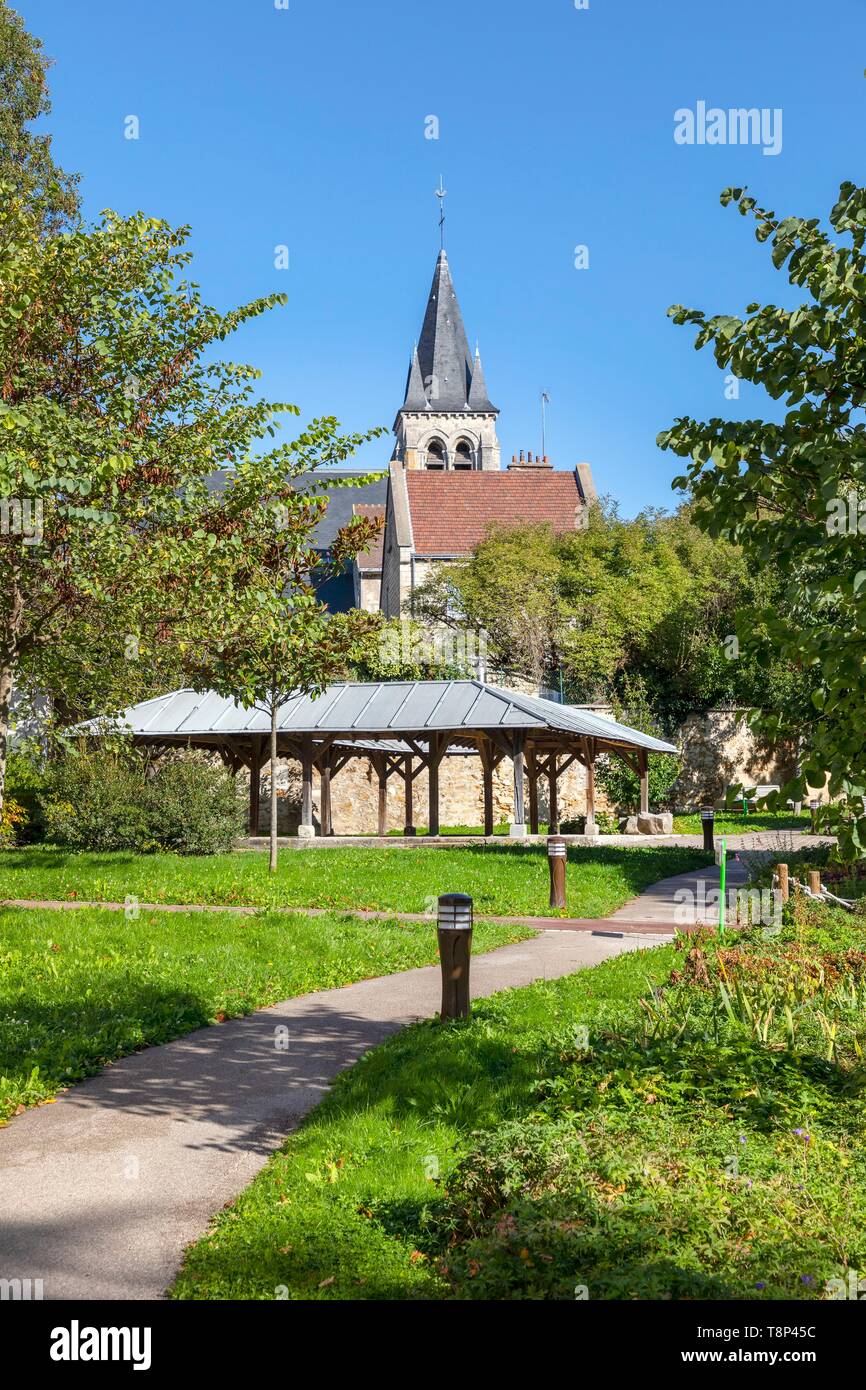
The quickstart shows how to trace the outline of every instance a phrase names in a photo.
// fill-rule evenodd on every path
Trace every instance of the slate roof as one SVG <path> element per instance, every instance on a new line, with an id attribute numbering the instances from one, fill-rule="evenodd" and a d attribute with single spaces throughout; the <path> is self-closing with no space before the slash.
<path id="1" fill-rule="evenodd" d="M 556 533 L 577 528 L 586 506 L 577 472 L 551 469 L 518 468 L 500 472 L 480 470 L 453 471 L 407 470 L 405 476 L 415 554 L 421 557 L 462 557 L 470 554 L 483 538 L 490 525 L 549 524 Z"/>
<path id="2" fill-rule="evenodd" d="M 410 366 L 403 409 L 409 411 L 425 410 L 448 411 L 498 412 L 489 399 L 479 356 L 471 356 L 460 308 L 445 251 L 441 250 L 438 257 L 419 342 Z"/>
<path id="3" fill-rule="evenodd" d="M 585 710 L 466 679 L 462 680 L 372 683 L 349 682 L 332 684 L 317 698 L 302 694 L 290 696 L 278 712 L 278 729 L 287 734 L 385 735 L 390 738 L 433 731 L 512 730 L 552 730 L 660 752 L 677 752 L 672 745 Z M 79 732 L 103 733 L 120 726 L 140 738 L 194 740 L 199 737 L 269 732 L 270 718 L 264 711 L 245 709 L 235 701 L 212 692 L 201 693 L 186 689 L 151 699 L 127 709 L 117 721 L 90 720 L 78 727 Z"/>

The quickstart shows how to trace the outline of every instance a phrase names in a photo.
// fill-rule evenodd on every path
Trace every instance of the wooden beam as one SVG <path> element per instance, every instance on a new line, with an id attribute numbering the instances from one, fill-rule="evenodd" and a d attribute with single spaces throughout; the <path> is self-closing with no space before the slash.
<path id="1" fill-rule="evenodd" d="M 539 832 L 538 783 L 538 767 L 534 750 L 530 750 L 527 756 L 527 771 L 529 790 L 529 803 L 530 833 L 536 836 Z"/>
<path id="2" fill-rule="evenodd" d="M 380 753 L 371 753 L 370 762 L 377 774 L 378 786 L 378 820 L 377 833 L 379 837 L 385 837 L 387 833 L 387 796 L 388 760 Z"/>
<path id="3" fill-rule="evenodd" d="M 521 825 L 525 824 L 524 799 L 524 736 L 523 731 L 516 731 L 513 736 L 512 745 L 513 774 L 514 786 L 514 818 L 515 824 Z"/>
<path id="4" fill-rule="evenodd" d="M 312 795 L 313 783 L 313 741 L 308 735 L 301 739 L 300 744 L 302 779 L 301 826 L 313 828 L 313 799 Z"/>
<path id="5" fill-rule="evenodd" d="M 478 744 L 479 756 L 482 769 L 483 791 L 483 832 L 485 836 L 492 836 L 494 831 L 493 792 L 493 775 L 495 764 L 493 750 L 490 744 L 484 739 L 480 739 Z"/>
<path id="6" fill-rule="evenodd" d="M 555 752 L 550 755 L 547 766 L 548 770 L 549 804 L 549 834 L 559 834 L 558 783 L 557 756 Z"/>
<path id="7" fill-rule="evenodd" d="M 440 825 L 439 790 L 439 766 L 444 753 L 443 735 L 437 733 L 430 736 L 430 750 L 428 762 L 428 834 L 432 836 L 438 836 Z"/>
<path id="8" fill-rule="evenodd" d="M 331 785 L 331 767 L 332 757 L 330 749 L 319 758 L 320 778 L 320 815 L 322 835 L 330 837 L 334 834 L 332 818 Z"/>
<path id="9" fill-rule="evenodd" d="M 584 744 L 587 777 L 586 788 L 586 821 L 587 829 L 595 824 L 595 750 L 594 739 L 585 739 Z"/>
<path id="10" fill-rule="evenodd" d="M 404 757 L 403 779 L 404 783 L 404 835 L 411 836 L 415 835 L 413 793 L 414 787 L 413 760 L 411 754 Z"/>
<path id="11" fill-rule="evenodd" d="M 640 810 L 642 814 L 648 813 L 649 809 L 648 753 L 645 749 L 638 750 L 638 760 L 640 775 Z"/>

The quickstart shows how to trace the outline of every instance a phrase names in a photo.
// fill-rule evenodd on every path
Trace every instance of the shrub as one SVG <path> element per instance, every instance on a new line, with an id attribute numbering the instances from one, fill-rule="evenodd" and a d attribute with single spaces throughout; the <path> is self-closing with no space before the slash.
<path id="1" fill-rule="evenodd" d="M 17 803 L 22 814 L 17 824 L 14 843 L 28 843 L 42 838 L 44 826 L 39 799 L 40 792 L 45 788 L 46 776 L 42 767 L 40 750 L 32 743 L 26 742 L 16 746 L 9 754 L 6 768 L 4 797 Z"/>
<path id="2" fill-rule="evenodd" d="M 40 799 L 48 838 L 71 848 L 104 851 L 127 849 L 147 850 L 155 847 L 148 825 L 144 764 L 127 752 L 96 751 L 69 753 L 52 766 Z"/>
<path id="3" fill-rule="evenodd" d="M 147 803 L 150 831 L 155 841 L 164 848 L 183 854 L 210 854 L 231 849 L 235 839 L 244 831 L 244 803 L 234 779 L 227 771 L 191 757 L 182 757 L 161 764 L 147 784 Z"/>
<path id="4" fill-rule="evenodd" d="M 244 826 L 243 800 L 229 772 L 185 755 L 161 763 L 149 776 L 144 761 L 130 751 L 100 750 L 66 754 L 51 770 L 41 801 L 48 838 L 75 849 L 152 851 L 164 848 L 181 854 L 210 854 L 229 849 Z"/>
<path id="5" fill-rule="evenodd" d="M 27 813 L 18 801 L 5 794 L 0 815 L 0 849 L 14 846 L 20 839 L 27 820 Z"/>

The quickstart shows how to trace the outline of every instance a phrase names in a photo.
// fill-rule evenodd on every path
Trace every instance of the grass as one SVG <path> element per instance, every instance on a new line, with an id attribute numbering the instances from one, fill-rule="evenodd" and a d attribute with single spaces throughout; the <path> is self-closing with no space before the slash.
<path id="1" fill-rule="evenodd" d="M 39 845 L 0 853 L 0 899 L 124 901 L 130 896 L 143 903 L 222 905 L 248 904 L 263 907 L 313 906 L 335 910 L 373 909 L 408 912 L 430 912 L 440 892 L 459 891 L 473 895 L 476 914 L 551 915 L 545 846 L 506 844 L 441 848 L 363 848 L 355 847 L 282 851 L 276 876 L 268 875 L 267 853 L 247 852 L 192 859 L 169 854 L 74 853 Z M 707 864 L 703 851 L 673 846 L 629 848 L 603 846 L 569 848 L 568 914 L 585 917 L 608 915 L 657 880 Z"/>
<path id="2" fill-rule="evenodd" d="M 714 824 L 714 835 L 757 833 L 769 831 L 792 830 L 810 831 L 811 827 L 811 818 L 808 814 L 797 816 L 793 814 L 769 813 L 752 813 L 746 816 L 740 812 L 716 812 Z M 674 833 L 702 835 L 702 825 L 700 813 L 689 815 L 674 815 Z"/>
<path id="3" fill-rule="evenodd" d="M 866 1163 L 863 1060 L 866 956 L 862 938 L 840 914 L 822 913 L 775 936 L 727 937 L 723 954 L 709 941 L 624 955 L 574 976 L 480 1001 L 467 1024 L 418 1024 L 374 1051 L 338 1080 L 333 1090 L 245 1192 L 216 1218 L 209 1233 L 190 1248 L 171 1295 L 178 1299 L 440 1300 L 445 1299 L 810 1299 L 825 1296 L 826 1282 L 866 1268 Z M 777 1010 L 762 1041 L 762 1001 L 771 998 Z M 821 1016 L 837 1029 L 830 1051 Z M 782 1005 L 793 1002 L 791 1036 Z"/>
<path id="4" fill-rule="evenodd" d="M 437 945 L 432 924 L 361 920 L 336 914 L 322 917 L 148 912 L 128 921 L 122 913 L 82 908 L 74 911 L 0 910 L 0 1122 L 24 1106 L 52 1099 L 59 1089 L 97 1071 L 120 1056 L 289 997 L 435 962 Z M 479 922 L 474 939 L 476 949 L 487 950 L 532 935 L 524 929 Z"/>

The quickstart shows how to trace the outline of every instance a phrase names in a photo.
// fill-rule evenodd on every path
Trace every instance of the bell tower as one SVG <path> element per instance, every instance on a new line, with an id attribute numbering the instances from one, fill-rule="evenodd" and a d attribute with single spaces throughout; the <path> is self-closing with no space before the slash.
<path id="1" fill-rule="evenodd" d="M 500 448 L 495 426 L 499 411 L 490 401 L 479 352 L 471 354 L 444 246 L 439 253 L 420 337 L 411 360 L 404 400 L 393 427 L 396 438 L 394 458 L 408 469 L 463 470 L 500 470 Z"/>

